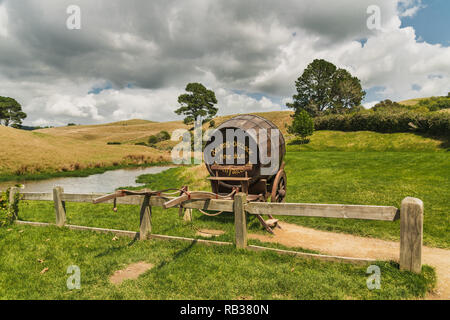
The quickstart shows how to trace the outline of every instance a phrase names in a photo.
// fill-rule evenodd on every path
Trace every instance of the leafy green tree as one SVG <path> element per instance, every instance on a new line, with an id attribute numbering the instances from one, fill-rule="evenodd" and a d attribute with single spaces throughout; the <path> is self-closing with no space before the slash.
<path id="1" fill-rule="evenodd" d="M 355 107 L 360 105 L 365 93 L 362 89 L 360 81 L 357 77 L 353 77 L 347 70 L 341 69 L 337 69 L 333 77 L 333 83 L 331 99 L 332 101 L 331 113 L 335 113 L 340 114 L 345 113 Z"/>
<path id="2" fill-rule="evenodd" d="M 203 117 L 203 123 L 209 121 L 217 114 L 218 108 L 213 106 L 218 103 L 215 94 L 212 90 L 209 90 L 199 83 L 189 83 L 185 89 L 188 93 L 183 94 L 178 97 L 178 102 L 181 106 L 174 112 L 179 115 L 183 114 L 185 116 L 184 121 L 185 124 L 192 124 L 199 117 Z"/>
<path id="3" fill-rule="evenodd" d="M 307 136 L 311 136 L 313 134 L 314 130 L 314 122 L 313 120 L 306 110 L 301 110 L 293 115 L 293 121 L 291 125 L 287 128 L 288 133 L 293 134 L 297 136 L 300 136 L 303 141 L 305 141 Z"/>
<path id="4" fill-rule="evenodd" d="M 20 128 L 23 119 L 27 117 L 26 113 L 23 112 L 21 106 L 15 99 L 7 97 L 0 97 L 0 124 L 2 123 L 6 126 L 11 126 L 16 128 Z"/>
<path id="5" fill-rule="evenodd" d="M 355 106 L 359 105 L 366 94 L 362 89 L 359 79 L 353 76 L 347 71 L 343 69 L 338 69 L 334 64 L 322 59 L 316 59 L 310 63 L 296 82 L 297 93 L 293 97 L 293 103 L 288 103 L 287 106 L 294 109 L 296 113 L 302 110 L 306 110 L 312 117 L 326 113 L 343 113 Z"/>

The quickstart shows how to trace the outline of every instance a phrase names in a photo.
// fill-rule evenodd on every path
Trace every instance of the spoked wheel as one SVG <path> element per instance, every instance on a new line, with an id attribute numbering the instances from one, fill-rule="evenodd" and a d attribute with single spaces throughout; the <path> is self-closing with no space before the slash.
<path id="1" fill-rule="evenodd" d="M 287 177 L 285 172 L 282 168 L 277 174 L 274 180 L 274 181 L 271 194 L 271 202 L 276 202 L 280 203 L 285 201 L 287 184 Z"/>
<path id="2" fill-rule="evenodd" d="M 277 174 L 274 180 L 272 187 L 271 198 L 271 202 L 275 202 L 280 203 L 285 201 L 286 194 L 287 178 L 286 174 L 283 168 L 281 168 Z M 278 219 L 274 219 L 272 215 L 268 215 L 270 219 L 269 221 L 274 221 L 276 226 L 280 228 L 282 227 L 278 224 Z"/>

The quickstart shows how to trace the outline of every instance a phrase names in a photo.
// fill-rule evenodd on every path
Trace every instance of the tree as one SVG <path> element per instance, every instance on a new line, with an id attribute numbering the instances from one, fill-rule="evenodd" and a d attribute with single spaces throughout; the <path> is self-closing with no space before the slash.
<path id="1" fill-rule="evenodd" d="M 294 109 L 296 113 L 302 110 L 306 110 L 312 117 L 317 116 L 326 112 L 335 113 L 343 113 L 355 106 L 359 105 L 366 94 L 362 89 L 359 79 L 353 76 L 347 71 L 343 69 L 338 69 L 334 64 L 322 59 L 316 59 L 310 63 L 296 82 L 296 86 L 297 94 L 293 96 L 294 103 L 288 103 L 287 106 Z"/>
<path id="2" fill-rule="evenodd" d="M 184 122 L 186 124 L 191 124 L 199 117 L 203 117 L 203 123 L 208 121 L 217 114 L 218 108 L 213 106 L 218 103 L 215 94 L 212 90 L 209 90 L 199 83 L 189 83 L 185 90 L 190 93 L 181 94 L 178 98 L 178 102 L 181 106 L 179 109 L 175 110 L 175 114 L 181 115 L 181 114 L 185 115 Z"/>
<path id="3" fill-rule="evenodd" d="M 314 122 L 306 110 L 302 110 L 293 115 L 293 121 L 291 125 L 287 128 L 288 133 L 293 134 L 297 136 L 300 136 L 303 141 L 306 141 L 306 137 L 312 135 L 314 131 Z"/>
<path id="4" fill-rule="evenodd" d="M 360 105 L 365 93 L 362 89 L 360 81 L 357 77 L 353 77 L 349 72 L 343 69 L 338 69 L 335 73 L 333 77 L 332 101 L 333 105 L 331 109 L 331 113 L 336 113 L 340 114 L 344 113 L 353 108 Z"/>
<path id="5" fill-rule="evenodd" d="M 15 99 L 7 97 L 0 97 L 0 125 L 3 121 L 3 125 L 7 126 L 11 126 L 16 128 L 20 128 L 23 119 L 27 117 L 26 113 L 23 112 L 21 106 Z"/>

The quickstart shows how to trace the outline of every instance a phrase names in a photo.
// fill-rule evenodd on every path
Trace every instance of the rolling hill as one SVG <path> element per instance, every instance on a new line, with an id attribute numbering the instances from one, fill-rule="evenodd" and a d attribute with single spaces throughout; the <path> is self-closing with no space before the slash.
<path id="1" fill-rule="evenodd" d="M 178 142 L 164 141 L 156 145 L 157 148 L 135 145 L 138 142 L 146 142 L 149 136 L 164 130 L 170 133 L 179 128 L 190 129 L 182 121 L 156 122 L 145 120 L 134 119 L 125 121 L 96 125 L 82 125 L 42 129 L 33 131 L 19 130 L 0 126 L 0 138 L 2 142 L 2 151 L 0 155 L 0 175 L 11 174 L 15 175 L 32 174 L 38 174 L 43 172 L 72 171 L 88 168 L 94 168 L 127 164 L 140 164 L 167 161 L 171 160 L 169 149 Z M 311 144 L 302 146 L 296 145 L 289 146 L 287 150 L 306 151 L 424 151 L 430 152 L 442 151 L 442 141 L 423 137 L 411 133 L 397 134 L 382 134 L 362 132 L 342 132 L 320 131 L 315 133 L 311 139 Z M 286 132 L 285 124 L 290 123 L 292 111 L 280 111 L 278 112 L 254 113 L 268 119 L 277 125 L 288 140 L 292 138 Z M 214 120 L 216 126 L 235 115 L 219 116 Z M 119 142 L 119 145 L 108 145 L 107 142 Z"/>
<path id="2" fill-rule="evenodd" d="M 2 142 L 2 151 L 0 154 L 0 174 L 10 173 L 15 174 L 30 174 L 49 171 L 70 171 L 92 167 L 100 167 L 123 164 L 127 161 L 132 162 L 153 162 L 169 160 L 168 155 L 156 149 L 143 146 L 125 145 L 107 145 L 101 141 L 89 139 L 91 140 L 82 141 L 69 135 L 54 135 L 42 132 L 20 130 L 6 127 L 0 125 L 0 138 Z M 106 126 L 102 128 L 110 128 Z"/>

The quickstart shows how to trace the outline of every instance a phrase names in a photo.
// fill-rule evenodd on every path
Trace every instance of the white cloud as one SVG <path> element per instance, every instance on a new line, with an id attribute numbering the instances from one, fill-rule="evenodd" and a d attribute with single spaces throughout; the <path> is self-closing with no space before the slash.
<path id="1" fill-rule="evenodd" d="M 369 109 L 373 107 L 378 103 L 381 101 L 370 101 L 372 102 L 363 103 L 363 107 L 366 109 Z"/>
<path id="2" fill-rule="evenodd" d="M 65 28 L 65 8 L 74 1 L 66 0 L 5 0 L 0 6 L 0 95 L 16 97 L 29 115 L 26 123 L 54 124 L 106 122 L 134 118 L 144 118 L 158 121 L 181 119 L 172 112 L 178 107 L 177 98 L 188 82 L 201 82 L 216 92 L 220 114 L 280 110 L 280 105 L 267 97 L 273 96 L 284 105 L 295 91 L 295 80 L 314 58 L 323 58 L 347 69 L 361 79 L 364 88 L 382 87 L 381 96 L 393 100 L 401 100 L 415 97 L 446 94 L 450 89 L 450 48 L 417 41 L 413 27 L 401 28 L 400 17 L 415 14 L 424 6 L 418 0 L 371 0 L 311 1 L 287 0 L 282 4 L 268 0 L 226 0 L 221 1 L 189 0 L 169 2 L 165 1 L 122 1 L 95 2 L 84 0 L 76 1 L 82 11 L 82 30 L 70 31 Z M 366 10 L 369 5 L 378 5 L 381 9 L 382 31 L 368 30 L 366 24 L 367 15 Z M 96 95 L 87 93 L 94 88 L 104 87 L 108 83 L 112 87 Z M 266 95 L 257 99 L 245 92 L 254 92 Z M 368 39 L 363 47 L 359 39 Z"/>
<path id="3" fill-rule="evenodd" d="M 7 37 L 8 35 L 7 24 L 8 26 L 8 17 L 6 9 L 3 5 L 0 4 L 0 38 L 3 37 Z"/>
<path id="4" fill-rule="evenodd" d="M 399 16 L 402 17 L 413 17 L 417 14 L 419 10 L 425 8 L 426 6 L 422 4 L 422 0 L 400 0 L 399 3 Z"/>

